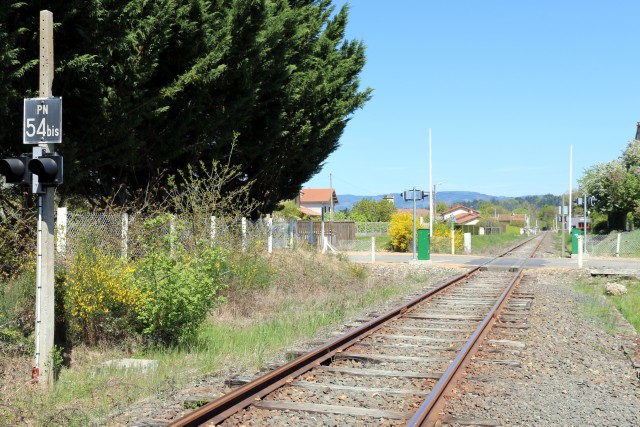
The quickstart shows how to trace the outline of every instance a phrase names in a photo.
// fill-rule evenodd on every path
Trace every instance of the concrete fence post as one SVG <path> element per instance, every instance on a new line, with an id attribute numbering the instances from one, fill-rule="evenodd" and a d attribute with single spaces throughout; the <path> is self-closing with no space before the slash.
<path id="1" fill-rule="evenodd" d="M 57 210 L 57 234 L 56 247 L 57 251 L 62 257 L 66 257 L 66 241 L 67 235 L 68 213 L 68 209 L 65 207 L 58 207 Z"/>
<path id="2" fill-rule="evenodd" d="M 375 236 L 372 236 L 371 239 L 371 262 L 374 263 L 375 263 Z"/>
<path id="3" fill-rule="evenodd" d="M 270 255 L 273 251 L 273 220 L 270 216 L 268 219 L 267 217 L 268 237 L 268 252 Z"/>
<path id="4" fill-rule="evenodd" d="M 246 252 L 246 244 L 247 224 L 247 219 L 243 217 L 241 220 L 242 240 L 242 253 Z"/>
<path id="5" fill-rule="evenodd" d="M 215 246 L 216 236 L 216 231 L 217 233 L 216 226 L 216 217 L 211 215 L 210 220 L 210 236 L 211 246 Z"/>
<path id="6" fill-rule="evenodd" d="M 122 253 L 121 257 L 125 260 L 128 256 L 128 235 L 129 217 L 127 212 L 122 215 L 121 226 L 121 233 L 122 249 Z"/>

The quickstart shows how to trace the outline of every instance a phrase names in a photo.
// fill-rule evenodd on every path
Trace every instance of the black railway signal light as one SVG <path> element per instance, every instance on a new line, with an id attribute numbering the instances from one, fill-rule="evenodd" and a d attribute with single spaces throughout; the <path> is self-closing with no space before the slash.
<path id="1" fill-rule="evenodd" d="M 23 185 L 27 186 L 31 184 L 31 176 L 29 172 L 28 165 L 32 157 L 28 154 L 21 154 L 20 157 L 0 159 L 0 174 L 6 176 L 6 182 Z"/>
<path id="2" fill-rule="evenodd" d="M 43 186 L 56 186 L 63 183 L 63 157 L 54 153 L 54 154 L 47 153 L 30 161 L 28 167 L 33 174 L 37 175 L 39 184 Z"/>

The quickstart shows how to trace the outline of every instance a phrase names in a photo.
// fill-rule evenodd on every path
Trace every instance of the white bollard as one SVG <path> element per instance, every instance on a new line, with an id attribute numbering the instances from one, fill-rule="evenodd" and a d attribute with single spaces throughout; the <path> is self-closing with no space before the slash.
<path id="1" fill-rule="evenodd" d="M 578 267 L 581 268 L 583 267 L 583 246 L 582 244 L 583 238 L 582 234 L 577 236 L 578 254 Z"/>
<path id="2" fill-rule="evenodd" d="M 371 262 L 374 263 L 375 263 L 375 236 L 372 236 L 371 239 Z"/>

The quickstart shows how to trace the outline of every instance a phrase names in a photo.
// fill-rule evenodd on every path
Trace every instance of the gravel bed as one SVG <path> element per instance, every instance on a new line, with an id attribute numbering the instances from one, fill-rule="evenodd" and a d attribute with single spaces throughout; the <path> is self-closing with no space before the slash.
<path id="1" fill-rule="evenodd" d="M 531 270 L 517 289 L 534 295 L 533 305 L 527 317 L 529 328 L 507 335 L 496 329 L 486 339 L 500 339 L 519 340 L 526 344 L 526 349 L 513 349 L 520 354 L 479 353 L 475 359 L 497 359 L 520 361 L 520 367 L 471 362 L 467 371 L 467 378 L 458 384 L 443 412 L 461 421 L 442 425 L 488 425 L 525 426 L 640 426 L 640 380 L 631 360 L 622 349 L 631 347 L 638 337 L 633 328 L 620 317 L 619 335 L 612 336 L 604 332 L 595 322 L 579 314 L 578 304 L 586 298 L 570 289 L 569 283 L 585 273 L 575 270 Z"/>

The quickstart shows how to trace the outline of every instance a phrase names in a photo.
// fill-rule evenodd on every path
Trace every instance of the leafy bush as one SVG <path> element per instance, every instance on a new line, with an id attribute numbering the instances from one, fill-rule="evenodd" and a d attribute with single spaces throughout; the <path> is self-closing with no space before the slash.
<path id="1" fill-rule="evenodd" d="M 110 341 L 133 334 L 136 316 L 144 306 L 149 293 L 139 289 L 133 279 L 133 268 L 124 260 L 106 255 L 94 248 L 80 252 L 68 264 L 66 278 L 63 285 L 64 310 L 67 323 L 69 338 L 95 345 L 99 341 Z"/>
<path id="2" fill-rule="evenodd" d="M 350 219 L 360 222 L 389 222 L 391 217 L 397 210 L 396 206 L 392 203 L 390 203 L 386 200 L 375 201 L 368 199 L 362 199 L 353 206 L 350 216 Z"/>
<path id="3" fill-rule="evenodd" d="M 446 223 L 435 223 L 433 232 L 431 236 L 431 249 L 433 253 L 451 253 L 451 226 Z M 454 250 L 458 253 L 462 251 L 464 247 L 464 239 L 463 232 L 460 230 L 454 229 Z"/>
<path id="4" fill-rule="evenodd" d="M 149 253 L 137 263 L 135 275 L 136 283 L 147 297 L 137 317 L 142 324 L 142 334 L 153 342 L 171 345 L 187 343 L 196 337 L 197 331 L 211 309 L 223 299 L 216 294 L 225 286 L 221 283 L 223 273 L 226 269 L 226 254 L 221 248 L 203 249 L 194 254 L 187 253 L 181 245 L 174 244 L 173 254 L 157 250 Z"/>
<path id="5" fill-rule="evenodd" d="M 408 213 L 394 213 L 391 217 L 391 223 L 389 227 L 389 235 L 391 238 L 390 245 L 394 251 L 406 252 L 413 237 L 413 216 Z"/>

